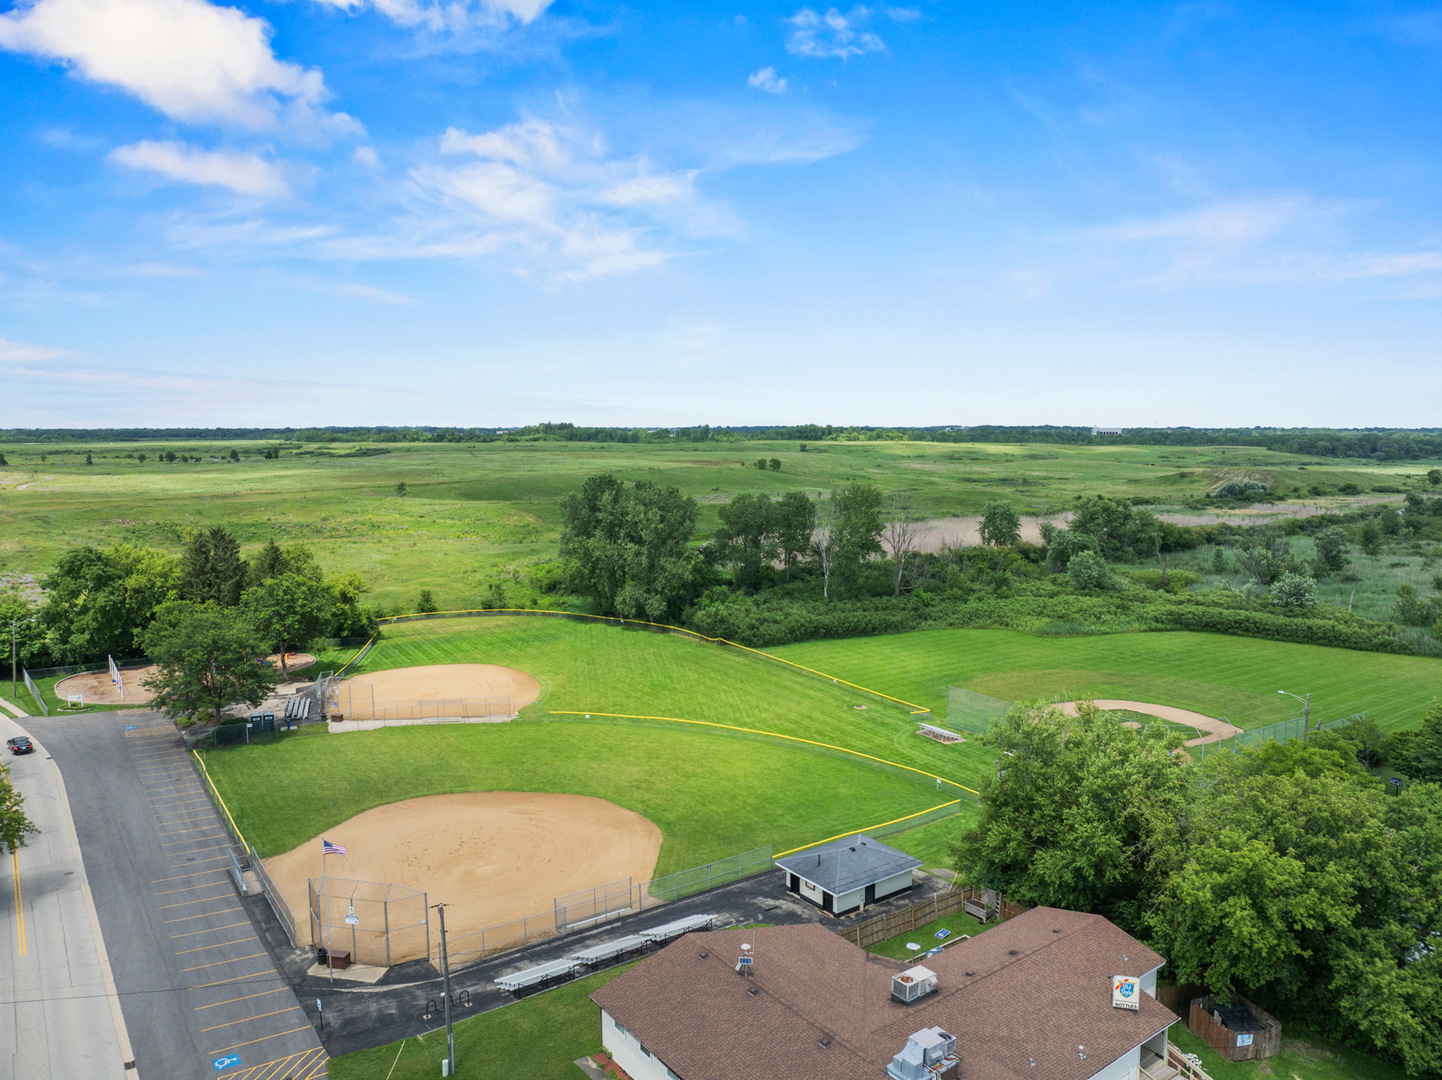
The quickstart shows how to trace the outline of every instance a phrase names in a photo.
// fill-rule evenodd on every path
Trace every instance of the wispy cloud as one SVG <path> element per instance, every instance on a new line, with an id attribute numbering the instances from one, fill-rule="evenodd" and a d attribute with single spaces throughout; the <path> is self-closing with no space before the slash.
<path id="1" fill-rule="evenodd" d="M 748 85 L 754 89 L 758 89 L 771 94 L 780 95 L 786 91 L 788 83 L 786 78 L 778 76 L 774 67 L 768 65 L 751 74 L 748 78 Z"/>
<path id="2" fill-rule="evenodd" d="M 199 0 L 35 0 L 0 16 L 0 48 L 60 61 L 85 80 L 121 88 L 173 119 L 189 123 L 217 123 L 251 129 L 283 129 L 304 137 L 325 137 L 358 130 L 359 124 L 343 113 L 327 111 L 323 104 L 328 95 L 321 72 L 277 59 L 271 47 L 269 24 L 231 7 L 221 7 Z"/>
<path id="3" fill-rule="evenodd" d="M 204 151 L 176 141 L 146 141 L 116 148 L 109 156 L 111 161 L 129 168 L 156 173 L 169 179 L 190 184 L 222 187 L 242 195 L 264 198 L 280 198 L 290 195 L 290 187 L 275 164 L 255 154 L 226 151 Z"/>
<path id="4" fill-rule="evenodd" d="M 515 22 L 528 25 L 539 18 L 551 4 L 553 0 L 316 0 L 321 4 L 352 12 L 370 7 L 400 25 L 410 27 L 422 27 L 433 32 L 466 30 L 477 25 L 494 25 Z"/>
<path id="5" fill-rule="evenodd" d="M 0 338 L 0 362 L 32 362 L 58 358 L 68 355 L 64 350 L 20 343 Z"/>
<path id="6" fill-rule="evenodd" d="M 885 44 L 875 32 L 858 28 L 873 19 L 873 9 L 858 5 L 843 16 L 834 6 L 822 14 L 812 9 L 804 7 L 786 21 L 791 28 L 786 39 L 786 47 L 795 55 L 814 58 L 835 58 L 846 59 L 885 50 Z"/>

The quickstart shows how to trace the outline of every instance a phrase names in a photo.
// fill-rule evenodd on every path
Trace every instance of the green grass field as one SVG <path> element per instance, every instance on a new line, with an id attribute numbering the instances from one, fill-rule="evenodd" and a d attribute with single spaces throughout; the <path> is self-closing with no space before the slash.
<path id="1" fill-rule="evenodd" d="M 946 716 L 946 687 L 952 684 L 1013 702 L 1083 697 L 1119 698 L 1177 706 L 1221 717 L 1248 729 L 1297 716 L 1301 707 L 1278 690 L 1312 696 L 1314 719 L 1332 720 L 1364 711 L 1387 729 L 1414 725 L 1432 699 L 1442 695 L 1442 659 L 1391 655 L 1200 633 L 1155 633 L 1048 639 L 1010 631 L 953 629 L 791 645 L 772 650 L 780 657 L 835 673 L 872 688 L 930 707 L 939 719 Z"/>
<path id="2" fill-rule="evenodd" d="M 718 506 L 741 492 L 829 489 L 855 479 L 911 493 L 919 511 L 936 516 L 975 514 L 989 500 L 1004 496 L 1028 514 L 1060 511 L 1080 492 L 1144 498 L 1172 506 L 1234 476 L 1257 477 L 1281 490 L 1313 482 L 1396 482 L 1397 477 L 1337 468 L 1323 474 L 1298 470 L 1306 459 L 1247 447 L 1078 447 L 1047 445 L 904 443 L 812 443 L 804 454 L 797 443 L 762 442 L 612 445 L 575 443 L 393 444 L 379 455 L 352 455 L 352 445 L 309 446 L 301 455 L 287 449 L 278 461 L 258 458 L 265 444 L 236 442 L 242 461 L 227 460 L 231 444 L 173 442 L 3 446 L 10 465 L 0 468 L 0 572 L 43 574 L 71 544 L 128 541 L 179 552 L 185 530 L 226 525 L 250 552 L 268 539 L 306 541 L 328 571 L 357 570 L 373 583 L 377 602 L 409 607 L 421 588 L 431 588 L 442 607 L 472 607 L 489 583 L 510 580 L 528 564 L 553 557 L 560 527 L 558 499 L 597 471 L 673 485 L 702 502 L 701 532 L 716 528 Z M 166 465 L 155 458 L 166 449 L 202 460 Z M 782 461 L 780 472 L 752 468 L 759 456 Z M 88 448 L 95 464 L 82 464 Z"/>

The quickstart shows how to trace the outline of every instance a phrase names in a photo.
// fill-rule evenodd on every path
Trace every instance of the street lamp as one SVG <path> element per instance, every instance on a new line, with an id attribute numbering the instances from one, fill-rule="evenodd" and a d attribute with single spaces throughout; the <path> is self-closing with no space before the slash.
<path id="1" fill-rule="evenodd" d="M 1303 703 L 1304 707 L 1304 740 L 1308 738 L 1309 729 L 1310 707 L 1310 692 L 1304 697 L 1285 691 L 1279 690 L 1278 693 L 1282 695 L 1289 696 Z"/>

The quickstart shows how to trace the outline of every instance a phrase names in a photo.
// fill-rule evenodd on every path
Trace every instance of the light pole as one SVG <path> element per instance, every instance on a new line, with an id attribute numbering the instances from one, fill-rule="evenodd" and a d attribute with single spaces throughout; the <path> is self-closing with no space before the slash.
<path id="1" fill-rule="evenodd" d="M 18 620 L 12 620 L 12 701 L 18 700 L 17 677 L 17 634 Z"/>
<path id="2" fill-rule="evenodd" d="M 1281 695 L 1289 696 L 1303 703 L 1304 707 L 1304 741 L 1309 737 L 1310 715 L 1310 692 L 1304 697 L 1285 691 L 1280 690 L 1277 692 Z"/>
<path id="3" fill-rule="evenodd" d="M 442 1075 L 455 1076 L 455 1054 L 451 1010 L 451 988 L 448 961 L 446 932 L 444 918 L 444 902 L 433 905 L 439 912 L 440 934 L 440 956 L 443 980 L 444 1010 L 447 1044 L 447 1052 L 446 1065 Z"/>

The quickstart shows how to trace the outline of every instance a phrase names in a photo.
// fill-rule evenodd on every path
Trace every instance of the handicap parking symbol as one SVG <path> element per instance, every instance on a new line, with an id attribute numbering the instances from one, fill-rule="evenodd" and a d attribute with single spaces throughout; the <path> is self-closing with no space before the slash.
<path id="1" fill-rule="evenodd" d="M 137 730 L 139 725 L 127 725 L 124 730 L 128 731 Z"/>
<path id="2" fill-rule="evenodd" d="M 215 1071 L 220 1072 L 230 1069 L 239 1067 L 242 1063 L 241 1055 L 230 1055 L 214 1059 L 212 1063 Z"/>

